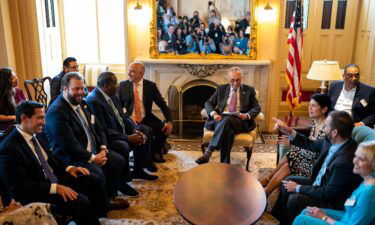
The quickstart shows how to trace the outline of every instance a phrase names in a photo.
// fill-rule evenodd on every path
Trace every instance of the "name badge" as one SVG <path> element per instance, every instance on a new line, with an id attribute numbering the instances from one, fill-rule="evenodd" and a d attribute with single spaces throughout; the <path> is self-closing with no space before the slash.
<path id="1" fill-rule="evenodd" d="M 356 202 L 356 199 L 354 198 L 351 198 L 347 199 L 344 205 L 345 206 L 354 206 Z"/>
<path id="2" fill-rule="evenodd" d="M 218 33 L 215 33 L 215 37 L 217 38 L 218 37 Z"/>
<path id="3" fill-rule="evenodd" d="M 173 41 L 169 40 L 168 43 L 171 43 Z"/>
<path id="4" fill-rule="evenodd" d="M 122 109 L 125 114 L 127 112 L 126 107 L 123 107 Z"/>
<path id="5" fill-rule="evenodd" d="M 364 99 L 363 98 L 360 102 L 365 108 L 368 104 L 366 100 Z"/>
<path id="6" fill-rule="evenodd" d="M 94 126 L 95 124 L 95 117 L 92 113 L 91 115 L 91 122 Z"/>

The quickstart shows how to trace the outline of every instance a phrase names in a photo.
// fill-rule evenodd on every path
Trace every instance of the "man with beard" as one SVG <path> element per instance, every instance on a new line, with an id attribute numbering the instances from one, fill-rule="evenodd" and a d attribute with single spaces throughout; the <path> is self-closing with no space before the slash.
<path id="1" fill-rule="evenodd" d="M 332 104 L 335 110 L 343 110 L 349 113 L 357 124 L 355 125 L 365 125 L 373 128 L 375 121 L 375 88 L 360 82 L 360 73 L 358 65 L 354 64 L 349 64 L 345 66 L 343 77 L 343 81 L 336 81 L 331 84 L 329 89 L 328 94 L 331 98 Z"/>
<path id="2" fill-rule="evenodd" d="M 107 194 L 110 199 L 112 204 L 117 208 L 125 208 L 129 206 L 129 203 L 121 199 L 116 199 L 117 191 L 121 186 L 128 185 L 124 182 L 119 182 L 120 175 L 123 169 L 125 163 L 124 158 L 117 153 L 107 149 L 107 141 L 104 133 L 102 129 L 95 119 L 93 112 L 83 98 L 84 94 L 84 88 L 83 77 L 77 72 L 72 72 L 65 75 L 62 80 L 63 94 L 58 97 L 49 108 L 46 119 L 46 133 L 53 150 L 55 156 L 56 156 L 67 164 L 85 167 L 91 172 L 101 177 L 106 181 Z"/>
<path id="3" fill-rule="evenodd" d="M 280 194 L 272 210 L 272 215 L 276 217 L 280 221 L 280 225 L 286 225 L 291 224 L 296 216 L 304 209 L 308 206 L 312 206 L 342 210 L 344 209 L 344 202 L 351 194 L 353 190 L 357 187 L 361 180 L 359 176 L 353 174 L 353 164 L 352 162 L 357 145 L 353 139 L 352 141 L 351 135 L 354 125 L 353 119 L 346 111 L 332 111 L 327 118 L 325 122 L 325 128 L 326 138 L 313 141 L 289 128 L 281 120 L 273 119 L 276 123 L 275 128 L 288 136 L 292 144 L 320 154 L 314 163 L 311 179 L 299 176 L 288 176 L 285 181 L 281 184 L 280 190 Z"/>
<path id="4" fill-rule="evenodd" d="M 131 181 L 132 178 L 152 181 L 158 179 L 158 177 L 147 173 L 143 170 L 146 168 L 155 173 L 157 169 L 152 161 L 152 139 L 149 128 L 143 125 L 137 125 L 129 118 L 124 113 L 120 103 L 120 100 L 116 94 L 118 88 L 117 79 L 114 73 L 107 71 L 99 75 L 96 88 L 88 95 L 87 100 L 88 104 L 92 107 L 95 112 L 97 120 L 101 125 L 105 131 L 108 142 L 109 148 L 113 149 L 123 156 L 126 162 L 121 178 L 127 181 Z M 134 161 L 134 168 L 131 177 L 129 166 L 129 152 L 130 148 L 133 149 Z M 123 191 L 123 194 L 130 196 L 137 196 L 138 192 L 129 186 L 128 188 Z"/>

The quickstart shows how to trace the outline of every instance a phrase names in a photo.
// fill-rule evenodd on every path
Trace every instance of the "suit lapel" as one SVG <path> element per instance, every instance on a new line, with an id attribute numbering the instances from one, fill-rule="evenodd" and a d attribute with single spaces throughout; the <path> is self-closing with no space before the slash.
<path id="1" fill-rule="evenodd" d="M 240 107 L 239 108 L 240 113 L 242 111 L 246 111 L 243 109 L 242 108 L 244 104 L 241 104 L 245 102 L 245 97 L 249 95 L 245 95 L 245 91 L 243 87 L 243 86 L 242 84 L 239 91 L 240 98 L 240 102 L 236 104 L 239 104 Z"/>
<path id="2" fill-rule="evenodd" d="M 40 163 L 36 156 L 26 141 L 23 137 L 18 131 L 16 128 L 15 131 L 17 134 L 17 138 L 19 142 L 21 145 L 22 149 L 32 160 L 38 168 L 40 171 L 40 172 L 44 174 L 40 165 Z M 43 147 L 44 149 L 44 146 Z"/>
<path id="3" fill-rule="evenodd" d="M 68 111 L 69 110 L 71 112 L 73 120 L 75 120 L 75 122 L 79 124 L 79 126 L 82 130 L 84 133 L 84 128 L 83 128 L 80 120 L 77 114 L 65 99 L 61 94 L 60 96 L 62 101 L 65 105 Z"/>
<path id="4" fill-rule="evenodd" d="M 134 96 L 133 83 L 129 80 L 128 79 L 127 87 L 126 89 L 128 93 L 127 92 L 127 96 L 129 96 L 129 101 L 130 99 L 129 103 L 131 104 L 127 104 L 126 108 L 128 115 L 131 115 L 133 113 L 134 107 Z"/>
<path id="5" fill-rule="evenodd" d="M 357 105 L 360 100 L 360 95 L 359 97 L 360 93 L 360 87 L 361 85 L 360 84 L 358 85 L 357 86 L 354 98 L 353 97 L 352 109 L 354 109 L 356 105 Z"/>
<path id="6" fill-rule="evenodd" d="M 229 97 L 231 87 L 230 89 L 230 85 L 227 85 L 224 91 L 224 94 L 225 98 L 223 100 L 225 101 L 221 102 L 220 103 L 221 107 L 222 105 L 221 109 L 221 112 L 225 111 L 224 110 Z"/>
<path id="7" fill-rule="evenodd" d="M 107 110 L 109 110 L 111 115 L 113 116 L 114 119 L 115 117 L 116 122 L 119 123 L 117 120 L 117 118 L 111 107 L 101 91 L 96 88 L 94 91 L 96 92 L 94 92 L 98 97 L 98 99 L 99 97 L 101 101 L 105 103 L 104 104 Z M 113 99 L 112 101 L 114 102 Z M 121 126 L 120 123 L 119 125 Z"/>

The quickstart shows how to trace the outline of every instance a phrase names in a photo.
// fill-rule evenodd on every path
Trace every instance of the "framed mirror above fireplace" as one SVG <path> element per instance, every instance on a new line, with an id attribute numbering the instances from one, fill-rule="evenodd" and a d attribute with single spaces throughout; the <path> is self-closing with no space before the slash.
<path id="1" fill-rule="evenodd" d="M 151 0 L 152 18 L 150 26 L 150 57 L 156 59 L 250 59 L 255 60 L 257 55 L 257 24 L 254 18 L 255 5 L 256 0 L 214 0 L 210 1 L 200 0 Z"/>

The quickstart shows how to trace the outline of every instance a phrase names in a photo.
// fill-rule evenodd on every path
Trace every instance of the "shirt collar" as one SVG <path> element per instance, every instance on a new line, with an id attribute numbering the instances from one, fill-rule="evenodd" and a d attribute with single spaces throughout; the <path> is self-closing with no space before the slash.
<path id="1" fill-rule="evenodd" d="M 22 130 L 19 126 L 18 124 L 16 127 L 16 128 L 18 131 L 27 142 L 30 142 L 33 137 L 35 137 L 35 135 L 31 135 L 28 133 Z"/>
<path id="2" fill-rule="evenodd" d="M 340 149 L 342 145 L 343 146 L 348 140 L 345 141 L 340 143 L 334 144 L 331 145 L 331 151 L 335 152 L 339 150 L 337 149 Z"/>
<path id="3" fill-rule="evenodd" d="M 108 101 L 111 99 L 104 91 L 103 91 L 98 87 L 98 89 L 103 95 L 107 102 Z"/>
<path id="4" fill-rule="evenodd" d="M 144 79 L 142 78 L 137 84 L 136 82 L 137 86 L 142 87 L 143 85 L 143 83 Z M 134 83 L 133 84 L 134 86 Z"/>
<path id="5" fill-rule="evenodd" d="M 64 98 L 72 108 L 75 112 L 79 106 L 79 105 L 76 106 L 70 103 L 70 101 L 63 95 Z"/>
<path id="6" fill-rule="evenodd" d="M 230 91 L 232 92 L 234 89 L 230 84 Z M 241 86 L 237 89 L 235 90 L 238 91 L 240 91 L 238 90 L 242 87 Z"/>
<path id="7" fill-rule="evenodd" d="M 345 83 L 343 86 L 342 92 L 347 94 L 350 93 L 355 92 L 357 88 L 357 86 L 356 86 L 350 90 L 348 91 L 345 90 Z"/>

